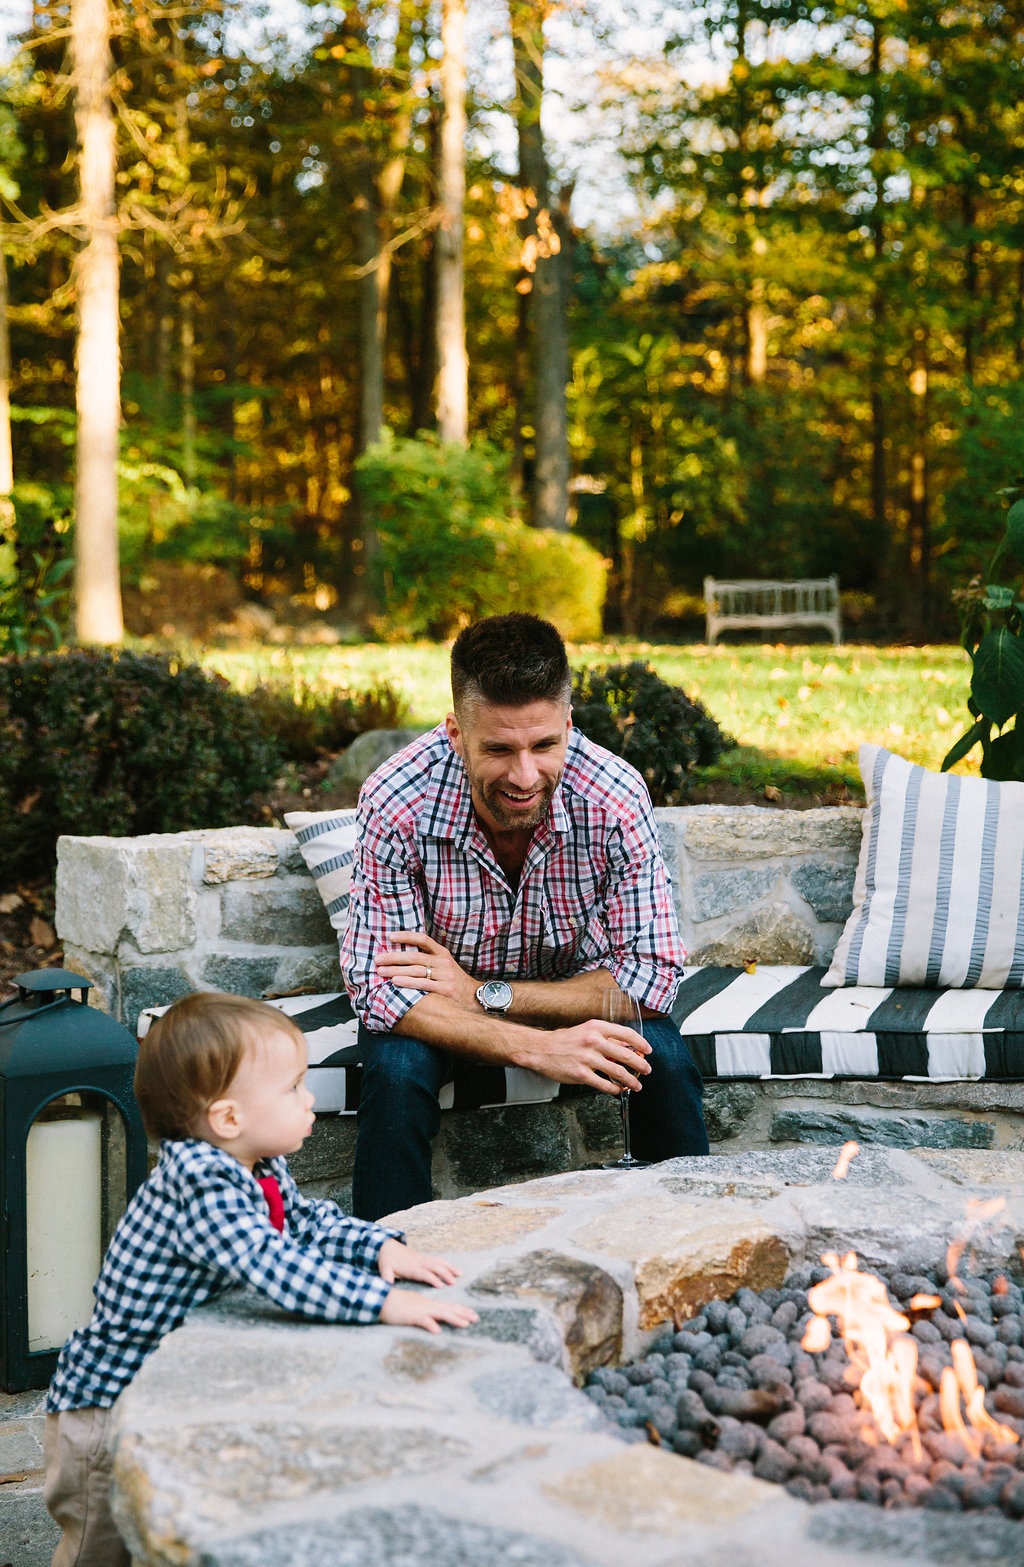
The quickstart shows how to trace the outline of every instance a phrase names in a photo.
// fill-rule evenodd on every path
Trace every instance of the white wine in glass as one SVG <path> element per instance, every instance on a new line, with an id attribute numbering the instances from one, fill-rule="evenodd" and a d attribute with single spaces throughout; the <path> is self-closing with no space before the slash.
<path id="1" fill-rule="evenodd" d="M 602 1020 L 628 1028 L 642 1035 L 642 1016 L 639 1003 L 634 997 L 616 986 L 606 991 L 602 998 Z M 604 1168 L 621 1170 L 647 1168 L 647 1162 L 634 1158 L 631 1150 L 629 1108 L 630 1090 L 622 1089 L 619 1094 L 619 1102 L 622 1124 L 624 1152 L 620 1159 L 606 1164 Z"/>

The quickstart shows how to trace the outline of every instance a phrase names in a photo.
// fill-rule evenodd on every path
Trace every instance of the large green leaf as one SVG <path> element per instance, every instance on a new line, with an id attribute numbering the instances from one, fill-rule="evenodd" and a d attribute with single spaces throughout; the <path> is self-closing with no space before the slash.
<path id="1" fill-rule="evenodd" d="M 956 742 L 943 759 L 941 766 L 941 771 L 947 771 L 965 756 L 981 741 L 986 740 L 991 731 L 991 722 L 985 719 L 980 719 L 967 731 Z"/>
<path id="2" fill-rule="evenodd" d="M 1004 627 L 985 636 L 979 645 L 974 657 L 971 693 L 981 713 L 1001 728 L 1013 714 L 1024 709 L 1024 643 Z"/>
<path id="3" fill-rule="evenodd" d="M 996 781 L 1024 780 L 1024 733 L 1015 725 L 984 748 L 981 770 L 983 776 Z"/>
<path id="4" fill-rule="evenodd" d="M 1016 501 L 1010 508 L 1007 519 L 1006 537 L 1008 544 L 1018 559 L 1024 561 L 1024 499 Z"/>
<path id="5" fill-rule="evenodd" d="M 986 584 L 985 608 L 1002 609 L 1007 609 L 1011 607 L 1014 601 L 1015 593 L 1013 588 L 994 584 Z"/>

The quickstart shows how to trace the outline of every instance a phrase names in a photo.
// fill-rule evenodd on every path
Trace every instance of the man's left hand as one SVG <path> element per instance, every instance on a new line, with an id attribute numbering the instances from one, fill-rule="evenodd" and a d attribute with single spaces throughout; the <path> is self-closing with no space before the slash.
<path id="1" fill-rule="evenodd" d="M 398 931 L 389 934 L 390 947 L 376 957 L 375 966 L 378 973 L 398 986 L 418 989 L 426 993 L 444 996 L 468 1010 L 479 1010 L 476 1000 L 478 981 L 466 973 L 447 950 L 423 931 Z"/>

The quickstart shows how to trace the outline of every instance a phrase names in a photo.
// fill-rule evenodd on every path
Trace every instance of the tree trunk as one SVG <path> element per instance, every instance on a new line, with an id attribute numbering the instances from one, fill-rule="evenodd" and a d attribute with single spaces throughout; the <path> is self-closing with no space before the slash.
<path id="1" fill-rule="evenodd" d="M 927 462 L 928 409 L 928 345 L 924 328 L 915 332 L 914 365 L 910 378 L 913 436 L 911 459 L 909 522 L 912 552 L 912 563 L 916 565 L 919 585 L 919 628 L 924 634 L 930 630 L 932 609 L 931 596 L 931 541 Z"/>
<path id="2" fill-rule="evenodd" d="M 442 0 L 442 35 L 443 55 L 441 69 L 442 109 L 440 172 L 440 223 L 436 240 L 437 276 L 437 348 L 438 370 L 437 407 L 438 432 L 442 441 L 468 444 L 468 369 L 465 326 L 463 245 L 466 181 L 465 158 L 465 135 L 466 131 L 465 0 Z"/>
<path id="3" fill-rule="evenodd" d="M 3 249 L 0 244 L 0 541 L 6 535 L 13 536 L 14 522 L 14 509 L 11 497 L 13 488 L 13 467 L 10 410 L 10 351 L 8 309 L 8 287 L 6 259 Z"/>
<path id="4" fill-rule="evenodd" d="M 550 204 L 550 181 L 541 128 L 545 0 L 509 0 L 516 76 L 516 110 L 521 184 L 528 211 L 524 226 L 524 249 L 533 266 L 531 297 L 534 395 L 534 466 L 532 490 L 532 519 L 535 526 L 563 530 L 568 528 L 568 494 L 569 466 L 566 395 L 569 371 L 565 289 L 562 280 L 561 242 Z"/>
<path id="5" fill-rule="evenodd" d="M 193 491 L 197 482 L 197 423 L 195 401 L 195 328 L 193 278 L 190 272 L 185 275 L 181 297 L 180 328 L 180 374 L 182 441 L 182 478 L 187 489 Z"/>
<path id="6" fill-rule="evenodd" d="M 118 317 L 118 258 L 115 201 L 115 131 L 110 99 L 111 54 L 109 0 L 71 0 L 71 58 L 79 157 L 80 210 L 84 241 L 74 266 L 78 319 L 76 354 L 75 575 L 76 636 L 80 643 L 117 644 L 123 640 L 118 543 L 119 326 Z"/>

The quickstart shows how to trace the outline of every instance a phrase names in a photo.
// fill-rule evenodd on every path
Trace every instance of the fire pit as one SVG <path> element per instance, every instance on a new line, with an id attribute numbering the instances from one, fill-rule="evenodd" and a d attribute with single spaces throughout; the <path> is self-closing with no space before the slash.
<path id="1" fill-rule="evenodd" d="M 922 1263 L 885 1275 L 867 1273 L 833 1254 L 825 1267 L 795 1271 L 776 1290 L 738 1292 L 729 1302 L 713 1301 L 679 1331 L 661 1337 L 643 1360 L 622 1369 L 598 1368 L 586 1389 L 603 1413 L 628 1431 L 711 1466 L 785 1485 L 790 1493 L 812 1503 L 857 1499 L 894 1510 L 916 1505 L 943 1512 L 980 1510 L 1024 1518 L 1024 1350 L 1021 1346 L 1024 1292 L 1003 1274 L 962 1279 L 943 1264 L 922 1271 Z M 839 1324 L 843 1335 L 833 1335 L 830 1318 Z"/>
<path id="2" fill-rule="evenodd" d="M 482 1321 L 473 1333 L 443 1335 L 303 1325 L 245 1297 L 202 1310 L 159 1348 L 120 1403 L 114 1505 L 134 1555 L 155 1567 L 374 1567 L 432 1559 L 451 1567 L 725 1567 L 906 1567 L 984 1561 L 988 1567 L 1021 1567 L 1024 1523 L 1015 1515 L 1019 1444 L 992 1430 L 972 1436 L 970 1373 L 947 1333 L 969 1343 L 990 1420 L 1017 1433 L 1016 1395 L 1014 1327 L 1024 1221 L 1024 1153 L 920 1150 L 864 1148 L 842 1182 L 833 1179 L 837 1150 L 809 1149 L 675 1161 L 639 1173 L 579 1172 L 416 1209 L 401 1219 L 414 1245 L 454 1255 Z M 869 1436 L 869 1422 L 837 1335 L 817 1350 L 800 1346 L 813 1320 L 813 1292 L 835 1277 L 842 1291 L 848 1251 L 887 1281 L 887 1313 L 906 1318 L 918 1355 L 913 1400 L 922 1458 L 914 1459 L 912 1430 L 898 1428 L 894 1444 Z M 947 1243 L 964 1232 L 968 1205 L 998 1199 L 951 1267 Z M 944 1371 L 950 1370 L 966 1435 L 942 1429 Z M 600 1406 L 616 1397 L 641 1418 L 612 1427 Z M 652 1347 L 663 1363 L 630 1364 Z M 851 1466 L 838 1450 L 840 1438 L 861 1460 Z M 910 1304 L 930 1292 L 940 1305 Z"/>

